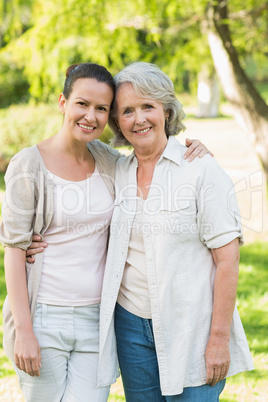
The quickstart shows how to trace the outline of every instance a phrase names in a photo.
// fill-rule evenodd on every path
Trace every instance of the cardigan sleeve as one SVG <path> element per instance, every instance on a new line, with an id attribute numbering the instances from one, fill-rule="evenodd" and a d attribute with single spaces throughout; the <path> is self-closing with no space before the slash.
<path id="1" fill-rule="evenodd" d="M 20 248 L 26 250 L 30 245 L 33 232 L 33 224 L 35 216 L 36 201 L 35 198 L 35 185 L 34 174 L 38 175 L 38 171 L 33 172 L 36 164 L 34 158 L 31 153 L 24 149 L 13 157 L 9 165 L 5 176 L 6 190 L 2 208 L 2 221 L 0 225 L 0 240 L 3 246 Z"/>

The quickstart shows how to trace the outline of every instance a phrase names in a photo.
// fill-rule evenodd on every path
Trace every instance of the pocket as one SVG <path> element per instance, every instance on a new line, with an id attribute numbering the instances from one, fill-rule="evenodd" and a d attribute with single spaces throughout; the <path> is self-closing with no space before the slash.
<path id="1" fill-rule="evenodd" d="M 42 304 L 38 303 L 36 303 L 35 313 L 33 319 L 33 327 L 37 327 L 42 326 Z"/>
<path id="2" fill-rule="evenodd" d="M 161 207 L 157 216 L 157 217 L 165 234 L 175 234 L 173 235 L 192 233 L 198 231 L 197 224 L 197 217 L 195 205 L 189 201 L 179 201 L 172 207 Z"/>
<path id="3" fill-rule="evenodd" d="M 170 207 L 171 206 L 166 206 L 160 207 L 159 212 L 162 215 L 166 214 L 167 215 L 171 215 L 176 216 L 174 215 L 185 216 L 189 215 L 193 212 L 191 208 L 190 207 L 190 201 L 180 201 L 176 203 L 177 204 Z"/>

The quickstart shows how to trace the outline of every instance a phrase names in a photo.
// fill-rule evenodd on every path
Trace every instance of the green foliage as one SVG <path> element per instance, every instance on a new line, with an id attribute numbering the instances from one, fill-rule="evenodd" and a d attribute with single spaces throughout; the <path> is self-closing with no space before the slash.
<path id="1" fill-rule="evenodd" d="M 191 0 L 187 2 L 178 2 L 174 0 L 138 0 L 134 2 L 122 0 L 99 1 L 95 0 L 63 0 L 59 3 L 52 0 L 5 0 L 0 11 L 0 21 L 3 21 L 2 46 L 0 53 L 0 107 L 5 107 L 12 103 L 25 102 L 30 97 L 38 101 L 52 101 L 54 96 L 61 92 L 65 71 L 71 63 L 91 61 L 105 65 L 114 74 L 126 64 L 135 60 L 149 61 L 158 64 L 173 80 L 178 91 L 184 88 L 196 89 L 196 77 L 202 65 L 209 69 L 213 68 L 205 33 L 207 0 Z M 228 3 L 230 16 L 229 23 L 234 44 L 238 50 L 245 67 L 251 58 L 258 66 L 267 64 L 267 12 L 267 3 L 263 0 L 235 0 Z M 183 84 L 186 70 L 189 78 L 189 85 Z"/>
<path id="2" fill-rule="evenodd" d="M 1 151 L 5 156 L 10 157 L 12 156 L 23 148 L 31 146 L 56 133 L 60 128 L 62 120 L 62 116 L 55 106 L 46 105 L 35 106 L 27 105 L 13 106 L 7 109 L 0 110 L 0 121 L 1 143 Z"/>
<path id="3" fill-rule="evenodd" d="M 3 324 L 2 315 L 2 314 L 0 314 L 0 378 L 14 373 L 12 366 L 12 365 L 6 357 L 2 348 Z M 4 251 L 2 246 L 0 246 L 0 310 L 2 311 L 3 304 L 6 293 L 6 290 L 4 274 Z"/>
<path id="4" fill-rule="evenodd" d="M 5 186 L 4 177 L 4 173 L 2 172 L 0 172 L 0 192 L 6 191 L 5 190 Z"/>
<path id="5" fill-rule="evenodd" d="M 248 338 L 251 350 L 254 354 L 267 353 L 268 347 L 268 339 L 267 335 L 268 323 L 268 294 L 267 290 L 268 276 L 268 272 L 267 268 L 268 264 L 268 246 L 265 242 L 260 244 L 254 244 L 241 249 L 241 256 L 240 273 L 238 299 L 238 307 L 241 314 L 244 318 L 244 325 Z"/>
<path id="6" fill-rule="evenodd" d="M 34 0 L 3 0 L 0 4 L 0 89 L 0 107 L 6 107 L 13 103 L 26 102 L 29 97 L 29 84 L 28 79 L 24 74 L 25 63 L 20 63 L 20 54 L 23 54 L 23 48 L 20 48 L 19 43 L 19 39 L 23 34 L 31 25 L 31 8 Z M 28 62 L 26 58 L 24 62 Z"/>
<path id="7" fill-rule="evenodd" d="M 0 108 L 8 107 L 11 104 L 26 102 L 30 98 L 29 91 L 30 86 L 27 79 L 24 74 L 23 70 L 24 70 L 23 66 L 20 66 L 13 57 L 11 53 L 6 52 L 6 53 L 0 52 L 0 83 L 1 89 L 0 104 Z"/>
<path id="8" fill-rule="evenodd" d="M 108 402 L 125 402 L 125 397 L 120 395 L 112 394 L 114 395 L 110 395 L 108 399 Z"/>
<path id="9" fill-rule="evenodd" d="M 57 133 L 62 125 L 63 117 L 56 105 L 56 98 L 55 101 L 55 105 L 48 104 L 30 105 L 14 105 L 6 109 L 0 110 L 0 122 L 1 144 L 1 153 L 7 160 L 23 148 L 32 146 L 49 137 Z M 109 143 L 112 136 L 112 133 L 107 126 L 100 138 L 104 142 Z"/>
<path id="10" fill-rule="evenodd" d="M 24 31 L 28 29 L 31 23 L 31 10 L 32 4 L 34 0 L 2 0 L 0 3 L 0 47 L 3 47 L 7 44 L 12 40 L 20 36 Z"/>

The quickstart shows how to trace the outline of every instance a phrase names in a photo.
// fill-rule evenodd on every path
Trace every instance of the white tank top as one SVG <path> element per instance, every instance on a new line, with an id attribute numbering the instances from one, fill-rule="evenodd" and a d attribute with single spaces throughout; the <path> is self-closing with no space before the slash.
<path id="1" fill-rule="evenodd" d="M 41 303 L 68 306 L 81 306 L 99 303 L 100 301 L 107 249 L 108 231 L 113 209 L 113 200 L 96 167 L 92 176 L 85 180 L 78 182 L 68 181 L 51 174 L 54 184 L 54 214 L 50 225 L 44 236 L 44 240 L 49 244 L 44 253 L 42 272 L 37 301 Z"/>

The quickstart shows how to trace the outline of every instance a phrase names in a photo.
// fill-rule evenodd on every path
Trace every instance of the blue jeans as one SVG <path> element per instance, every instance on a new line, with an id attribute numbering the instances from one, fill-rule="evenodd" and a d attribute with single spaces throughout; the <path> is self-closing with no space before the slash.
<path id="1" fill-rule="evenodd" d="M 219 396 L 225 385 L 225 380 L 221 381 L 214 386 L 206 385 L 184 388 L 183 393 L 179 395 L 169 396 L 163 396 L 161 392 L 158 365 L 154 340 L 152 325 L 152 320 L 141 318 L 129 312 L 117 303 L 115 311 L 115 328 L 117 343 L 118 356 L 125 394 L 127 402 L 191 402 L 215 402 L 219 401 Z"/>

